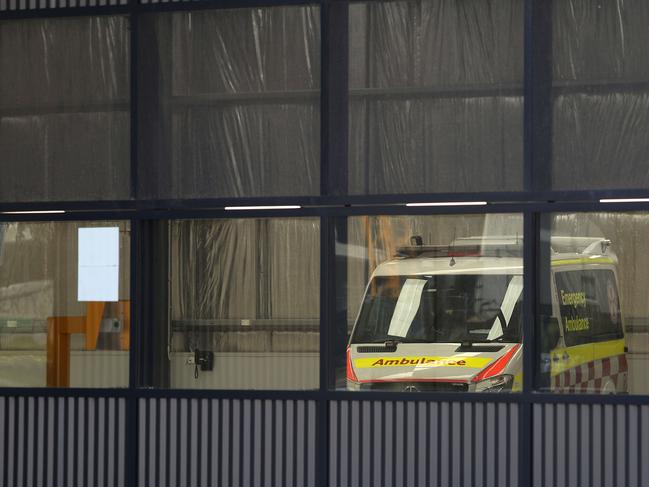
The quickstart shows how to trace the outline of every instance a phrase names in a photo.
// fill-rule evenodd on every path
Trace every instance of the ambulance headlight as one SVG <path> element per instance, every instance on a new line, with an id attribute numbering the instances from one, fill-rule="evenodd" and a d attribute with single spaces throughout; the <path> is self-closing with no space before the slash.
<path id="1" fill-rule="evenodd" d="M 511 392 L 514 380 L 514 375 L 504 374 L 485 379 L 477 382 L 475 388 L 475 392 Z"/>

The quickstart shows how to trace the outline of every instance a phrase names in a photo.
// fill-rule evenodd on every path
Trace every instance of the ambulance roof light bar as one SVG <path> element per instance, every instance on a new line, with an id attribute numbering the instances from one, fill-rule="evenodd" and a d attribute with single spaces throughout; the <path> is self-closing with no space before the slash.
<path id="1" fill-rule="evenodd" d="M 480 242 L 474 238 L 458 239 L 453 242 L 449 245 L 424 245 L 421 236 L 412 236 L 410 239 L 411 246 L 397 247 L 397 256 L 410 258 L 422 256 L 429 257 L 480 257 L 484 256 L 501 257 L 521 257 L 523 249 L 522 246 L 522 238 L 518 238 L 514 240 L 508 239 L 503 243 L 500 238 L 497 242 L 486 240 Z"/>
<path id="2" fill-rule="evenodd" d="M 410 245 L 398 247 L 396 251 L 396 256 L 410 258 L 422 256 L 429 257 L 523 257 L 523 239 L 519 236 L 510 236 L 494 237 L 496 236 L 458 238 L 448 245 L 424 245 L 422 237 L 417 235 L 410 238 Z M 551 238 L 551 250 L 555 253 L 572 253 L 586 255 L 602 255 L 607 253 L 611 246 L 611 240 L 603 238 L 583 237 L 565 237 L 560 236 Z"/>
<path id="3" fill-rule="evenodd" d="M 604 254 L 608 251 L 612 244 L 611 240 L 600 237 L 583 237 L 561 236 L 551 237 L 551 247 L 553 252 L 558 253 L 572 253 L 588 255 Z"/>

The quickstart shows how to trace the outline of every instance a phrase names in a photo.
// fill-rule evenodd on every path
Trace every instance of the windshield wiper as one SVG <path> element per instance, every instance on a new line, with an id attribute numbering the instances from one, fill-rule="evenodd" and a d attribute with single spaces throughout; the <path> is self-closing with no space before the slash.
<path id="1" fill-rule="evenodd" d="M 519 341 L 515 339 L 507 337 L 503 334 L 493 339 L 485 341 L 490 343 L 493 342 L 499 342 L 512 343 L 516 343 Z"/>

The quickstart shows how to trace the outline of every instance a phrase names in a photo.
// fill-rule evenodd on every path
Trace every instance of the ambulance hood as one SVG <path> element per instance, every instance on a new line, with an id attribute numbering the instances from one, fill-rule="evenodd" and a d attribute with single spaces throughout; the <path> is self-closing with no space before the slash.
<path id="1" fill-rule="evenodd" d="M 517 358 L 515 353 L 521 348 L 519 343 L 478 343 L 464 346 L 460 343 L 398 343 L 387 346 L 380 344 L 355 344 L 350 345 L 350 361 L 359 383 L 376 382 L 437 382 L 471 382 L 474 378 L 488 367 L 492 367 L 489 376 L 497 375 L 514 369 L 513 361 Z"/>

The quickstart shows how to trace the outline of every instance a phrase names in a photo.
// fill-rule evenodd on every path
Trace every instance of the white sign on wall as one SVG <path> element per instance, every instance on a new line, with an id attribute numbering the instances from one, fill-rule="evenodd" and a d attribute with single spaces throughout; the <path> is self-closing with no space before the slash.
<path id="1" fill-rule="evenodd" d="M 78 301 L 92 301 L 115 302 L 119 300 L 119 227 L 99 227 L 97 228 L 79 228 L 78 235 Z"/>

